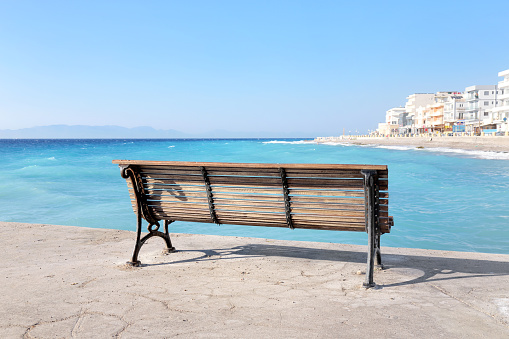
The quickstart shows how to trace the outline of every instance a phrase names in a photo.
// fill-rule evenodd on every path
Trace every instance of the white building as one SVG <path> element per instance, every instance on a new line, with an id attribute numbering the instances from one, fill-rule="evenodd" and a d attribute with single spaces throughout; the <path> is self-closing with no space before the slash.
<path id="1" fill-rule="evenodd" d="M 480 131 L 481 127 L 490 128 L 492 124 L 492 110 L 497 104 L 497 85 L 488 85 L 486 86 L 470 86 L 465 89 L 465 93 L 467 106 L 465 110 L 464 116 L 467 133 L 468 132 Z"/>
<path id="2" fill-rule="evenodd" d="M 498 77 L 503 77 L 504 79 L 498 83 L 498 88 L 497 103 L 496 107 L 492 108 L 491 113 L 492 123 L 496 125 L 497 130 L 503 132 L 509 132 L 508 121 L 509 123 L 509 68 L 508 70 L 502 71 L 498 73 Z"/>
<path id="3" fill-rule="evenodd" d="M 456 121 L 464 119 L 464 113 L 466 106 L 466 102 L 464 96 L 460 93 L 455 93 L 454 95 L 450 96 L 444 104 L 444 122 L 446 130 L 452 127 Z"/>
<path id="4" fill-rule="evenodd" d="M 425 127 L 417 123 L 417 109 L 422 106 L 423 107 L 430 105 L 434 102 L 434 98 L 435 94 L 433 93 L 416 93 L 406 97 L 407 101 L 405 105 L 405 110 L 408 114 L 407 117 L 408 125 L 411 125 L 412 133 L 416 133 L 416 129 Z"/>
<path id="5" fill-rule="evenodd" d="M 387 130 L 390 131 L 386 134 L 398 134 L 399 132 L 400 127 L 403 127 L 405 120 L 406 115 L 406 111 L 405 108 L 401 107 L 395 107 L 397 108 L 392 108 L 386 111 L 386 119 L 385 123 L 387 124 Z"/>

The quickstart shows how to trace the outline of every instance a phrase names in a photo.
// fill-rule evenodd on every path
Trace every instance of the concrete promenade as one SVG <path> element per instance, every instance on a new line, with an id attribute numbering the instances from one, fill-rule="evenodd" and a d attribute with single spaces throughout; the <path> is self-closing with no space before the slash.
<path id="1" fill-rule="evenodd" d="M 59 226 L 0 222 L 2 245 L 0 316 L 0 338 L 351 338 L 371 337 L 410 338 L 509 338 L 509 255 L 451 252 L 383 247 L 382 236 L 382 254 L 387 269 L 375 272 L 376 288 L 367 290 L 361 287 L 366 266 L 366 246 L 197 235 L 172 235 L 173 243 L 178 252 L 167 255 L 160 254 L 164 244 L 161 239 L 150 239 L 141 251 L 142 268 L 130 268 L 124 264 L 130 257 L 134 242 L 134 232 Z M 340 240 L 343 232 L 330 232 L 332 237 Z"/>

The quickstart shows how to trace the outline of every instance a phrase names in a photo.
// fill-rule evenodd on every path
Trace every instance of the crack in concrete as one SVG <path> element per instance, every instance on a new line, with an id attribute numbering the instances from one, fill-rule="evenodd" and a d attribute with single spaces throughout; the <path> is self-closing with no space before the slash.
<path id="1" fill-rule="evenodd" d="M 453 295 L 444 289 L 440 287 L 433 284 L 429 283 L 429 285 L 451 298 L 452 298 L 460 302 L 474 310 L 483 314 L 491 318 L 497 322 L 498 323 L 508 328 L 509 328 L 509 325 L 499 319 L 496 315 L 486 312 L 483 310 L 459 298 Z"/>
<path id="2" fill-rule="evenodd" d="M 39 321 L 34 324 L 27 327 L 22 337 L 27 339 L 31 339 L 34 337 L 29 333 L 33 330 L 38 326 L 47 324 L 51 324 L 71 319 L 76 317 L 77 319 L 73 326 L 71 330 L 71 337 L 77 337 L 77 332 L 81 327 L 85 315 L 96 315 L 112 317 L 117 319 L 126 324 L 124 328 L 128 325 L 132 325 L 127 322 L 122 317 L 115 314 L 109 314 L 102 312 L 92 311 L 80 311 L 80 313 L 65 317 L 48 321 Z"/>

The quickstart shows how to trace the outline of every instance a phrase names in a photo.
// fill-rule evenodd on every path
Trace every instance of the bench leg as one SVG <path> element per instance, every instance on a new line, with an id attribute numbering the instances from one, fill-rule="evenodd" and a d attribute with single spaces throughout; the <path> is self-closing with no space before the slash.
<path id="1" fill-rule="evenodd" d="M 374 177 L 377 173 L 374 171 L 361 171 L 365 179 L 364 183 L 365 191 L 366 215 L 366 230 L 368 234 L 368 251 L 367 262 L 366 279 L 363 285 L 366 288 L 370 288 L 375 286 L 373 277 L 375 257 L 377 257 L 377 236 L 378 232 L 376 222 L 376 214 L 375 205 L 376 201 L 375 196 L 375 188 Z"/>
<path id="2" fill-rule="evenodd" d="M 126 263 L 132 266 L 139 266 L 142 264 L 138 259 L 139 252 L 144 243 L 151 237 L 156 236 L 163 238 L 165 240 L 166 246 L 165 253 L 170 253 L 175 251 L 175 249 L 172 245 L 168 230 L 168 225 L 173 221 L 165 220 L 164 223 L 165 233 L 158 231 L 160 224 L 149 224 L 148 229 L 149 233 L 142 238 L 141 236 L 142 222 L 141 215 L 138 215 L 137 226 L 137 236 L 135 248 L 133 253 L 132 260 Z"/>
<path id="3" fill-rule="evenodd" d="M 366 288 L 370 288 L 375 286 L 373 277 L 374 269 L 374 264 L 376 253 L 376 249 L 375 247 L 376 237 L 373 223 L 369 223 L 372 224 L 368 226 L 368 253 L 367 264 L 366 279 L 363 285 Z"/>
<path id="4" fill-rule="evenodd" d="M 164 233 L 163 240 L 164 238 L 166 245 L 166 249 L 163 251 L 166 253 L 170 253 L 175 252 L 176 248 L 172 246 L 171 240 L 169 234 L 168 228 L 169 224 L 173 222 L 173 221 L 168 220 L 164 220 Z"/>
<path id="5" fill-rule="evenodd" d="M 375 264 L 378 269 L 384 269 L 382 262 L 381 256 L 380 243 L 381 234 L 379 233 L 377 233 L 375 239 L 375 249 L 376 255 L 375 260 Z"/>

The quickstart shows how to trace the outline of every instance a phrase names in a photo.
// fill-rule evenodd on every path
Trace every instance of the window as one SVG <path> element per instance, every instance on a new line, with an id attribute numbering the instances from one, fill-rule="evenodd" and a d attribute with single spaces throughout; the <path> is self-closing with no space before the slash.
<path id="1" fill-rule="evenodd" d="M 484 106 L 489 106 L 489 101 L 484 101 Z"/>
<path id="2" fill-rule="evenodd" d="M 488 112 L 484 112 L 484 116 L 486 117 L 490 114 Z"/>
<path id="3" fill-rule="evenodd" d="M 486 96 L 489 95 L 489 91 L 484 91 L 484 95 Z"/>

